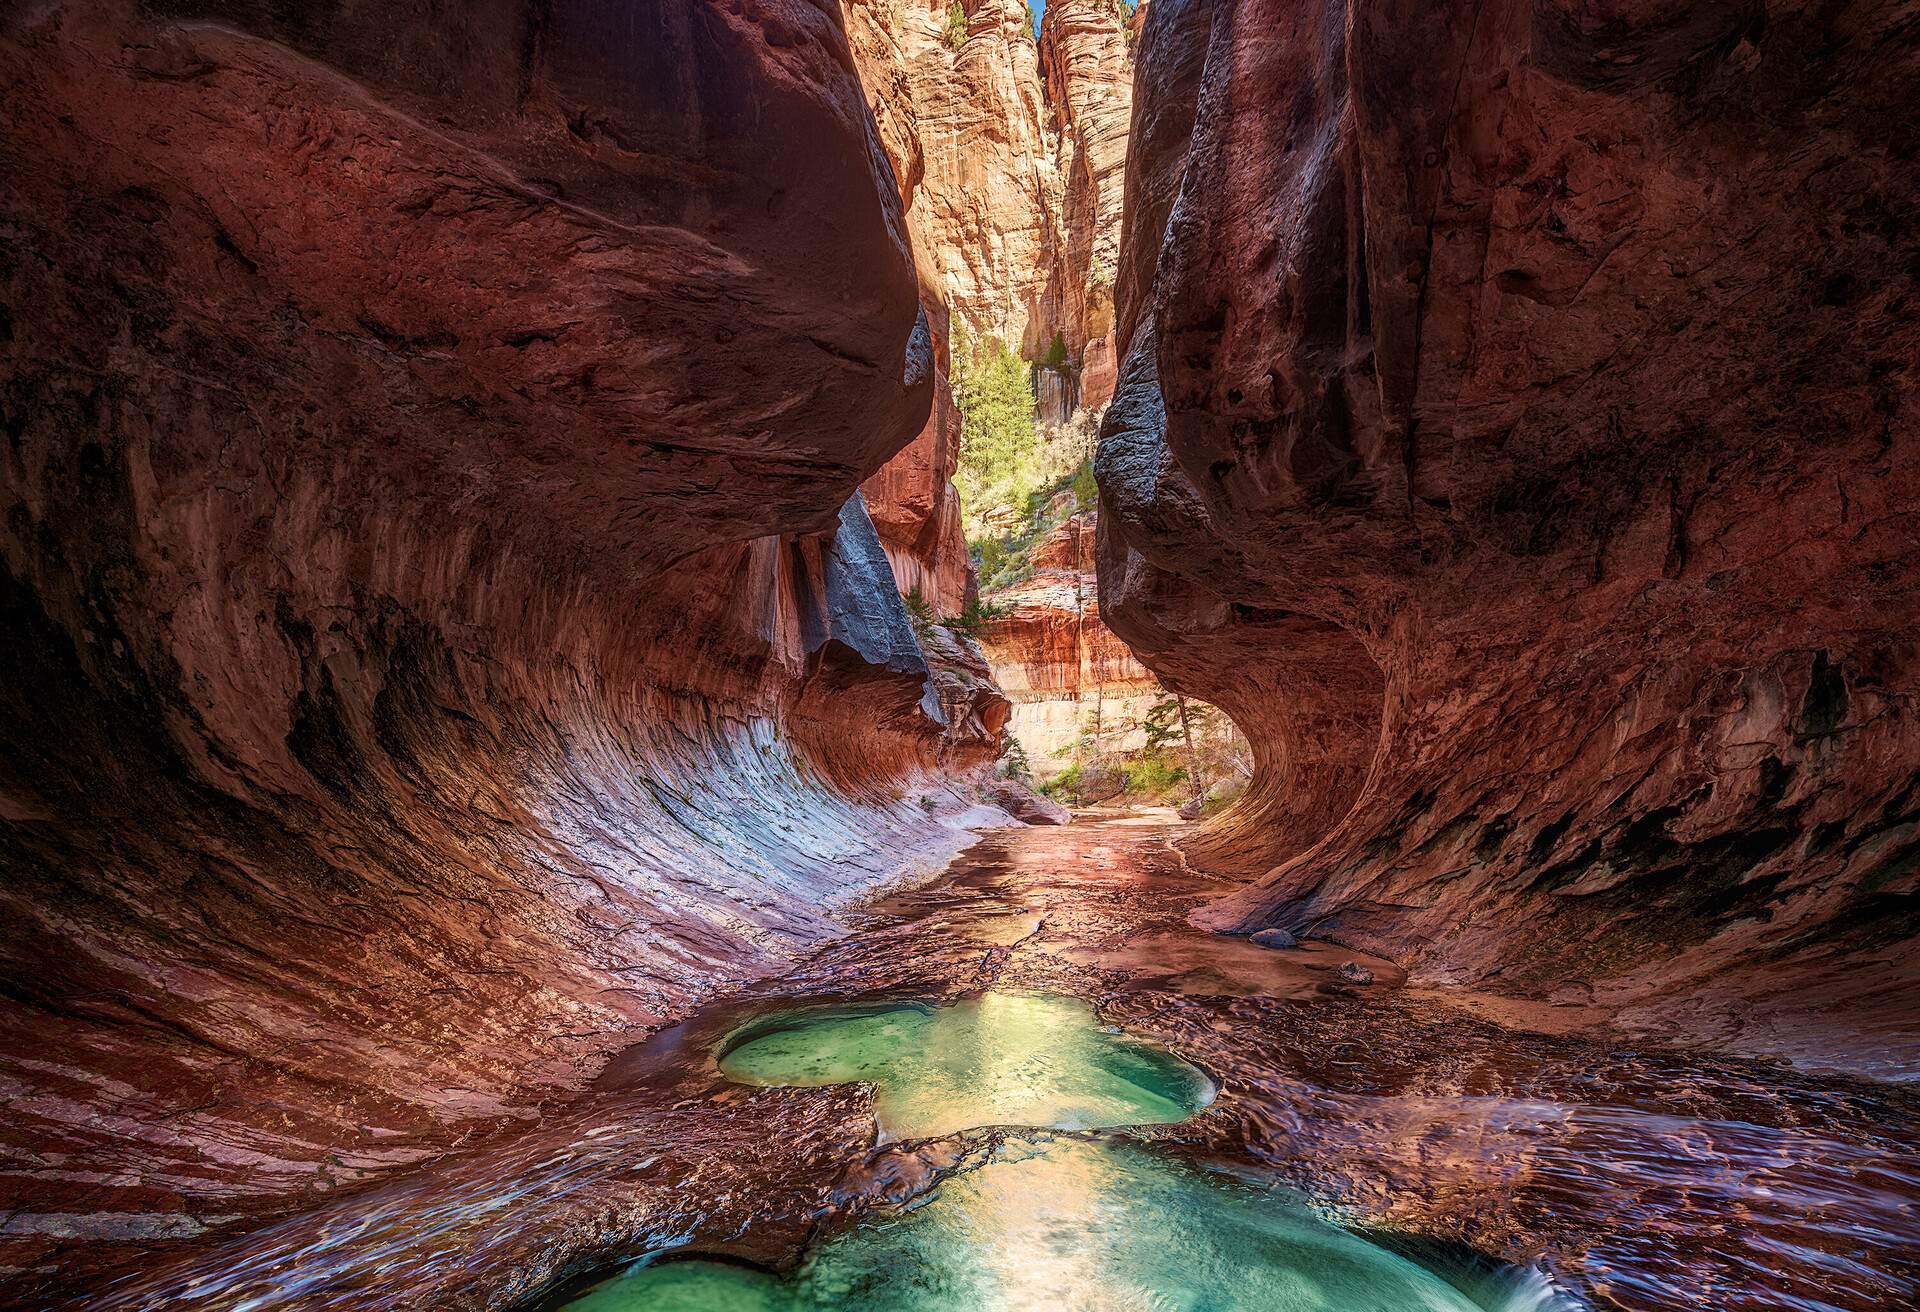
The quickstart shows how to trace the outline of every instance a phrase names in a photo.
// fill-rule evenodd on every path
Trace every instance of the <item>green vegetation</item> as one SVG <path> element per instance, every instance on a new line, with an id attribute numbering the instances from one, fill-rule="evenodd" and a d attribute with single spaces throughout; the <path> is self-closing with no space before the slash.
<path id="1" fill-rule="evenodd" d="M 1062 332 L 1056 331 L 1043 362 L 1049 368 L 1057 372 L 1064 372 L 1070 366 L 1070 357 Z"/>
<path id="2" fill-rule="evenodd" d="M 903 599 L 909 618 L 917 639 L 923 642 L 929 637 L 931 629 L 938 621 L 931 607 L 925 599 L 918 585 L 910 589 Z"/>
<path id="3" fill-rule="evenodd" d="M 978 595 L 970 596 L 958 614 L 945 621 L 946 627 L 971 637 L 977 637 L 986 626 L 1010 613 L 1010 607 L 983 601 Z"/>
<path id="4" fill-rule="evenodd" d="M 945 35 L 945 41 L 949 48 L 958 50 L 966 39 L 968 22 L 967 14 L 960 0 L 954 0 L 948 11 Z"/>
<path id="5" fill-rule="evenodd" d="M 1005 616 L 1010 608 L 982 601 L 977 595 L 969 598 L 957 614 L 943 618 L 938 616 L 916 585 L 904 595 L 903 601 L 917 639 L 925 643 L 935 626 L 976 638 L 987 625 Z"/>
<path id="6" fill-rule="evenodd" d="M 1077 804 L 1081 801 L 1082 765 L 1076 762 L 1040 784 L 1037 791 L 1051 799 L 1069 804 Z"/>
<path id="7" fill-rule="evenodd" d="M 1074 496 L 1076 505 L 1081 510 L 1093 509 L 1097 506 L 1098 496 L 1098 487 L 1091 458 L 1084 461 L 1073 474 L 1070 486 Z"/>
<path id="8" fill-rule="evenodd" d="M 1000 776 L 1031 785 L 1032 775 L 1030 763 L 1025 750 L 1018 740 L 1008 736 L 1006 749 L 998 762 L 997 772 Z"/>
<path id="9" fill-rule="evenodd" d="M 1038 785 L 1041 793 L 1072 806 L 1120 800 L 1186 807 L 1202 805 L 1208 814 L 1224 808 L 1242 793 L 1252 768 L 1246 743 L 1226 716 L 1216 708 L 1165 690 L 1139 721 L 1110 711 L 1104 718 L 1097 710 L 1088 714 L 1076 739 L 1057 750 L 1055 756 L 1072 758 L 1066 768 Z"/>
<path id="10" fill-rule="evenodd" d="M 1044 477 L 1043 442 L 1035 426 L 1033 397 L 1027 366 L 998 340 L 976 345 L 961 334 L 953 348 L 952 386 L 962 423 L 960 461 L 955 481 L 961 496 L 964 523 L 970 542 L 990 535 L 994 519 L 1005 519 L 1007 509 L 1022 506 Z"/>
<path id="11" fill-rule="evenodd" d="M 970 536 L 982 591 L 995 591 L 1020 582 L 1032 575 L 1031 552 L 1044 538 L 1071 515 L 1093 509 L 1097 503 L 1097 489 L 1089 457 L 1072 470 L 1036 487 L 1025 495 L 1021 514 L 1013 518 L 1012 527 Z M 1003 522 L 1009 518 L 1003 511 L 998 518 Z"/>
<path id="12" fill-rule="evenodd" d="M 1189 778 L 1184 768 L 1174 765 L 1165 753 L 1147 752 L 1129 760 L 1124 767 L 1127 793 L 1134 795 L 1155 796 L 1166 792 L 1176 784 L 1184 782 Z"/>

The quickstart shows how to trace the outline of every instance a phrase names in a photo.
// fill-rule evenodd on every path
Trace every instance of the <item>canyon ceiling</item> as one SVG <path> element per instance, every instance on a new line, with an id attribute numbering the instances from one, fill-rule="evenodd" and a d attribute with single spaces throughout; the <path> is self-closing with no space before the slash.
<path id="1" fill-rule="evenodd" d="M 1010 709 L 969 641 L 913 624 L 902 591 L 952 616 L 974 586 L 952 481 L 960 433 L 947 373 L 961 331 L 1039 357 L 1058 333 L 1100 429 L 1098 552 L 1074 536 L 1052 583 L 1083 588 L 1094 560 L 1111 664 L 1227 709 L 1256 752 L 1249 796 L 1179 841 L 1190 865 L 1246 881 L 1195 919 L 1230 934 L 1276 925 L 1393 959 L 1418 982 L 1591 1002 L 1660 1037 L 1884 1075 L 1920 1058 L 1920 451 L 1920 29 L 1915 2 L 1145 0 L 1129 26 L 1109 0 L 1052 0 L 1036 44 L 1020 0 L 973 0 L 956 48 L 945 5 L 897 0 L 495 0 L 459 9 L 429 0 L 37 0 L 0 13 L 0 1078 L 7 1092 L 0 1302 L 87 1280 L 211 1228 L 278 1215 L 536 1112 L 634 1039 L 839 932 L 845 903 L 943 860 L 1005 814 L 980 800 Z M 1084 660 L 1039 618 L 1030 643 L 1040 684 Z"/>

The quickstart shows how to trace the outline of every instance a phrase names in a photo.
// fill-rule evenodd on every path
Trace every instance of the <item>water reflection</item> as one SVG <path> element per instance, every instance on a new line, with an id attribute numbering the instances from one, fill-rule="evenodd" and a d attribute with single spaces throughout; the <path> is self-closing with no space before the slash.
<path id="1" fill-rule="evenodd" d="M 1135 1146 L 1060 1140 L 954 1178 L 925 1206 L 828 1241 L 790 1280 L 715 1262 L 681 1262 L 639 1267 L 565 1305 L 570 1312 L 797 1312 L 829 1308 L 850 1312 L 1322 1312 L 1477 1312 L 1558 1307 L 1558 1299 L 1543 1282 L 1488 1276 L 1476 1287 L 1460 1288 L 1407 1259 L 1331 1225 L 1293 1195 L 1193 1168 Z"/>
<path id="2" fill-rule="evenodd" d="M 860 1082 L 875 1084 L 875 1109 L 883 1139 L 917 1139 L 997 1124 L 1077 1130 L 1182 1121 L 1212 1100 L 1214 1089 L 1204 1073 L 1179 1058 L 1102 1025 L 1090 1007 L 1076 999 L 1007 992 L 991 992 L 950 1006 L 898 1005 L 881 1008 L 837 1008 L 794 1013 L 764 1022 L 735 1037 L 719 1062 L 727 1077 L 748 1084 L 810 1087 Z"/>

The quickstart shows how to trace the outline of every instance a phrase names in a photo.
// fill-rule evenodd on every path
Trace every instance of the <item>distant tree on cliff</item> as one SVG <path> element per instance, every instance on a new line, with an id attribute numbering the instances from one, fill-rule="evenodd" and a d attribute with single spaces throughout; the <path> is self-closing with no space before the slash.
<path id="1" fill-rule="evenodd" d="M 1064 372 L 1070 364 L 1070 355 L 1061 331 L 1056 331 L 1044 361 L 1045 366 L 1057 372 Z"/>
<path id="2" fill-rule="evenodd" d="M 955 481 L 960 493 L 965 526 L 970 539 L 983 539 L 994 521 L 1025 510 L 1027 500 L 1042 478 L 1042 442 L 1034 422 L 1034 402 L 1026 365 L 999 340 L 974 344 L 963 332 L 953 344 L 951 381 L 962 424 L 959 466 Z"/>
<path id="3" fill-rule="evenodd" d="M 904 595 L 903 600 L 911 624 L 918 639 L 924 642 L 929 636 L 938 619 L 919 587 L 915 585 Z"/>
<path id="4" fill-rule="evenodd" d="M 948 11 L 945 35 L 946 44 L 951 48 L 957 50 L 964 43 L 967 32 L 967 14 L 960 0 L 954 0 Z"/>

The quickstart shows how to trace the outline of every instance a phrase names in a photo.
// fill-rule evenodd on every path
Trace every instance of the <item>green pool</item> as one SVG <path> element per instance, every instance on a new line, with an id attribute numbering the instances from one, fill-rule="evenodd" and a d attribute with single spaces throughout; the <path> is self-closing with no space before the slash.
<path id="1" fill-rule="evenodd" d="M 1199 1170 L 1139 1147 L 1061 1140 L 1021 1160 L 1001 1160 L 945 1182 L 931 1202 L 878 1224 L 863 1226 L 823 1244 L 790 1279 L 708 1260 L 656 1262 L 617 1276 L 568 1305 L 569 1312 L 1000 1312 L 1476 1312 L 1483 1307 L 1426 1269 L 1325 1222 L 1293 1196 Z"/>
<path id="2" fill-rule="evenodd" d="M 991 993 L 953 1005 L 825 1009 L 779 1017 L 736 1036 L 719 1061 L 729 1079 L 757 1085 L 822 1086 L 860 1081 L 875 1084 L 875 1109 L 883 1139 L 936 1137 L 971 1128 L 997 1125 L 1080 1130 L 1182 1121 L 1213 1100 L 1214 1087 L 1202 1071 L 1168 1052 L 1102 1026 L 1092 1009 L 1075 999 L 1016 993 Z"/>
<path id="3" fill-rule="evenodd" d="M 988 1163 L 948 1179 L 922 1204 L 834 1237 L 810 1252 L 791 1277 L 705 1259 L 641 1261 L 565 1305 L 566 1312 L 1295 1312 L 1470 1312 L 1504 1304 L 1473 1299 L 1423 1267 L 1329 1223 L 1294 1193 L 1206 1171 L 1134 1144 L 1048 1136 L 1033 1145 L 1002 1144 Z M 883 1138 L 914 1139 L 992 1125 L 1073 1131 L 1181 1121 L 1208 1104 L 1216 1092 L 1204 1073 L 1175 1055 L 1102 1025 L 1090 1007 L 1070 998 L 990 992 L 960 1004 L 814 1009 L 768 1018 L 732 1035 L 720 1056 L 721 1070 L 733 1080 L 760 1085 L 816 1086 L 870 1081 Z"/>

